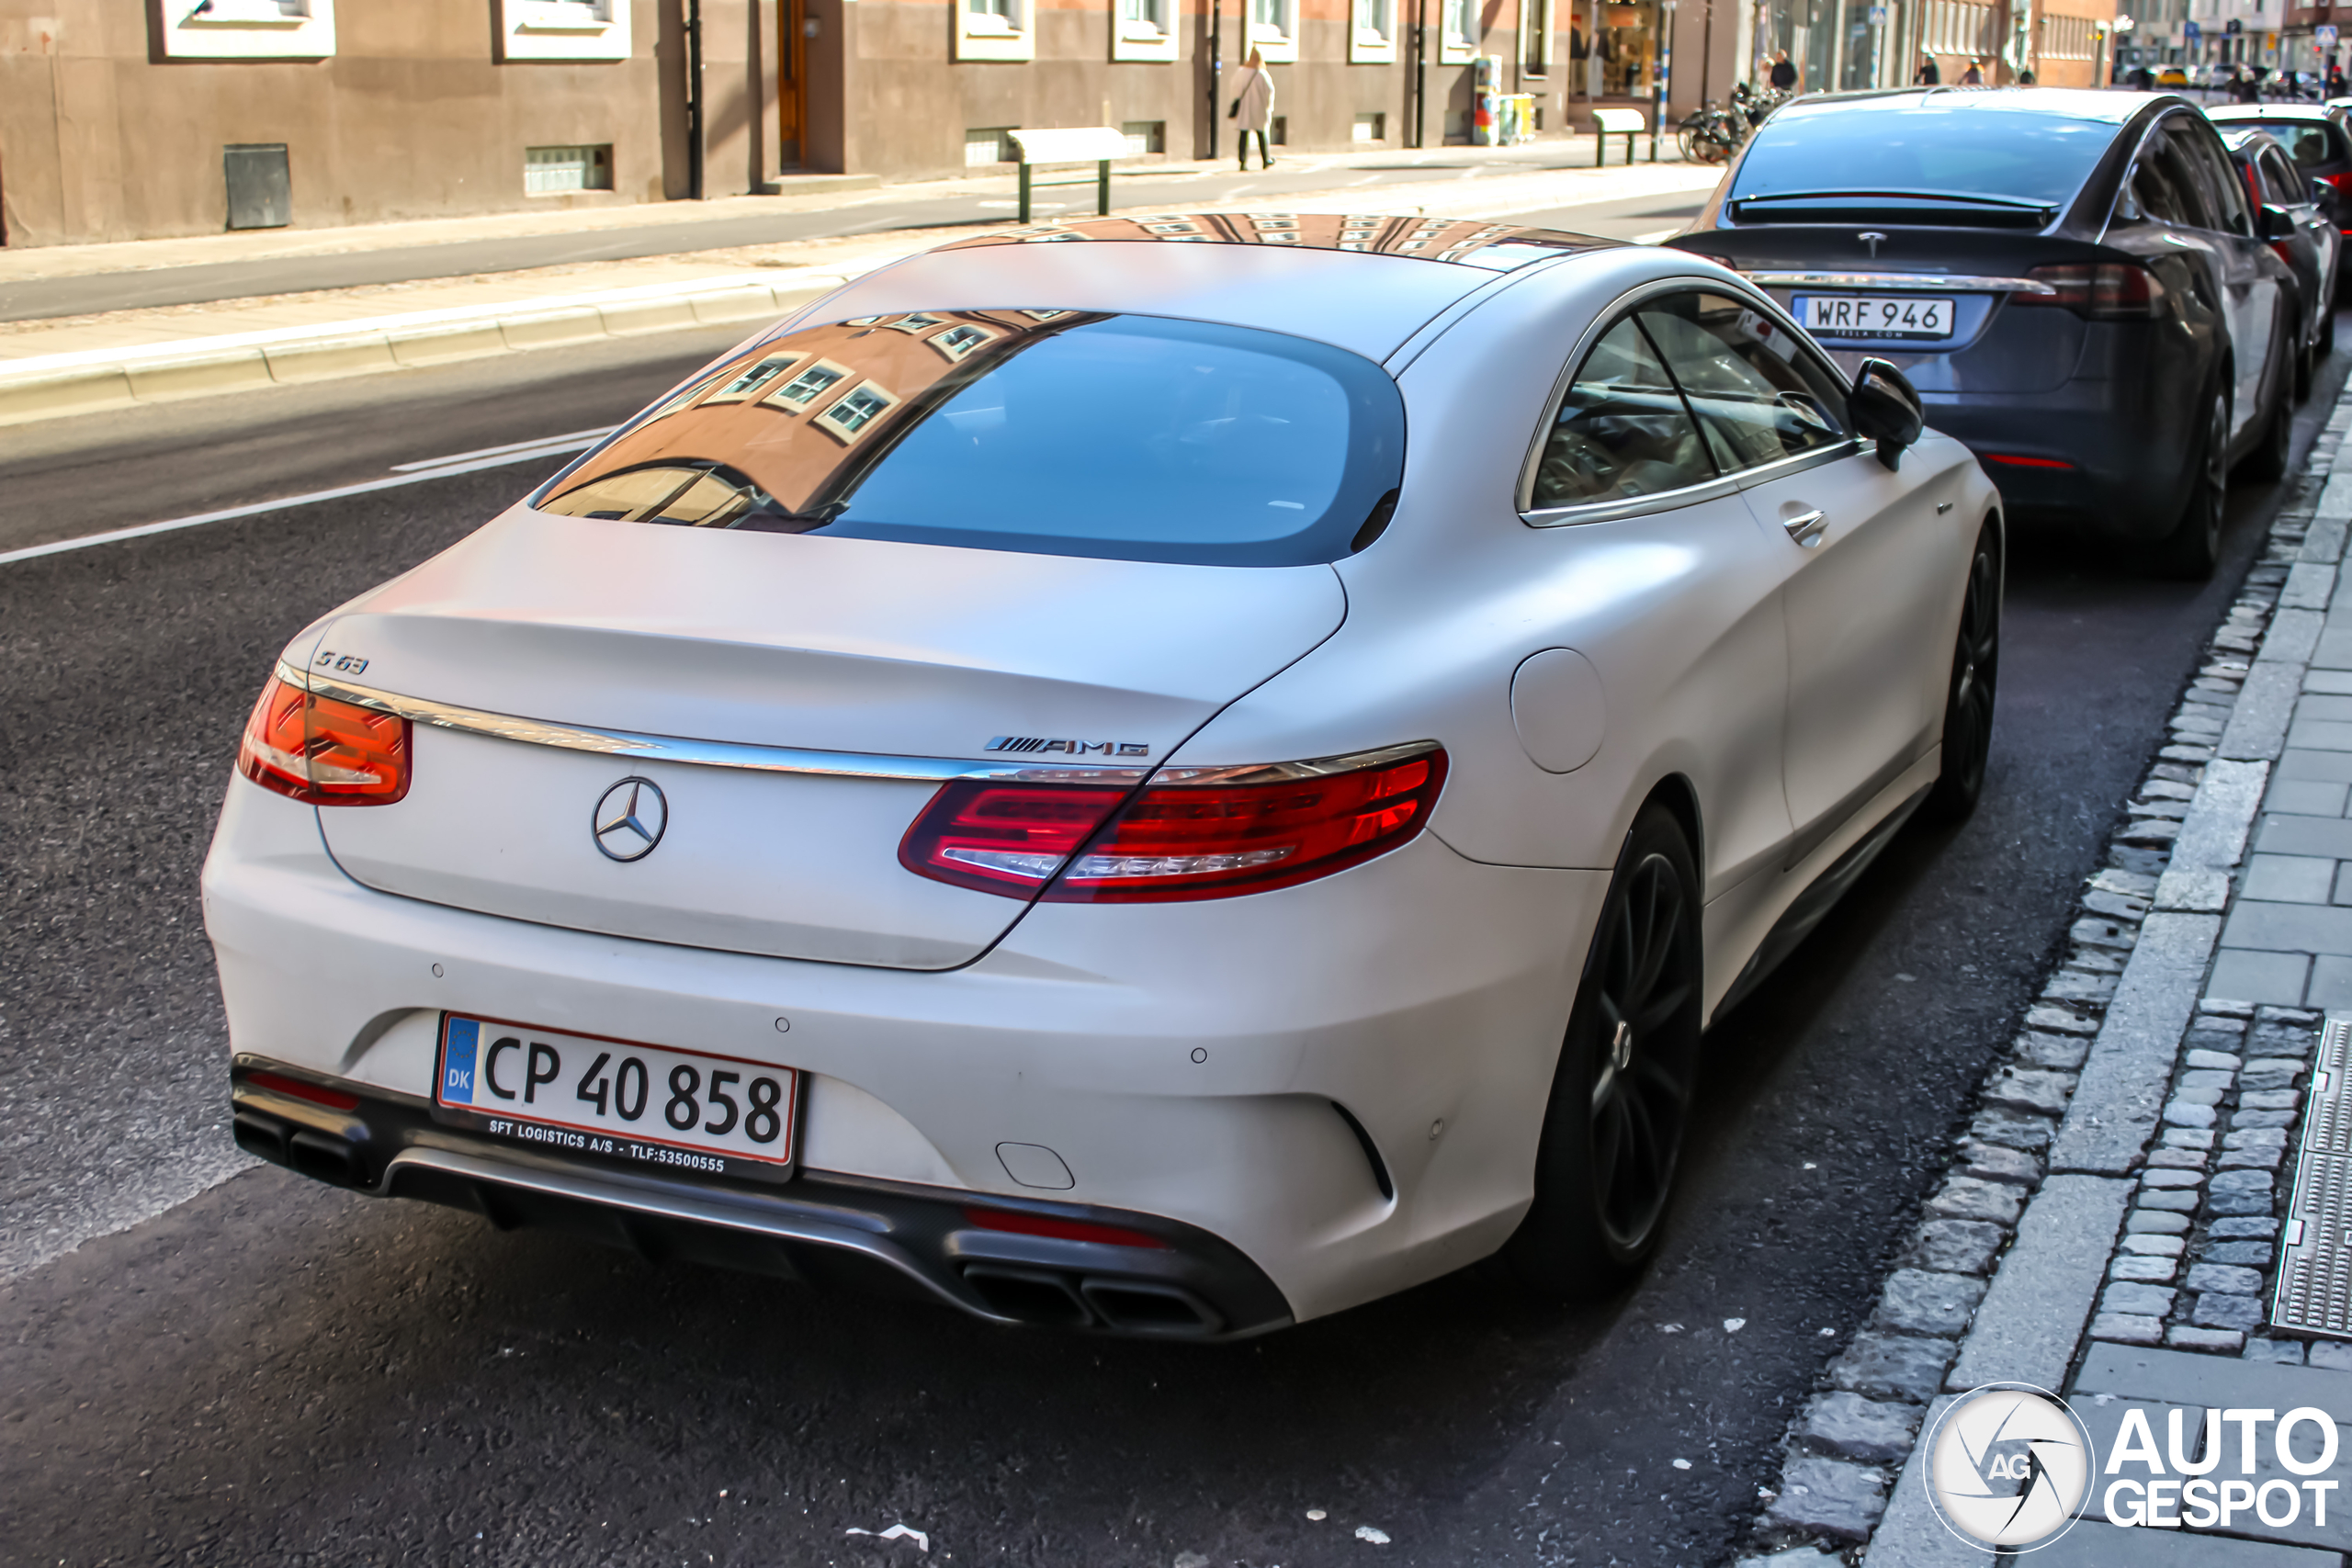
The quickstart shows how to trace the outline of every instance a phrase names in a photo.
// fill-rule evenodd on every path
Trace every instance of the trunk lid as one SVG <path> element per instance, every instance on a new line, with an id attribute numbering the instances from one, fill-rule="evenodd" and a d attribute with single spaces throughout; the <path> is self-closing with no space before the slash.
<path id="1" fill-rule="evenodd" d="M 311 659 L 322 678 L 503 719 L 415 724 L 413 783 L 397 805 L 321 810 L 326 846 L 354 879 L 385 892 L 560 927 L 766 955 L 913 968 L 951 968 L 982 953 L 1026 908 L 1019 901 L 917 877 L 897 863 L 899 842 L 957 761 L 1150 768 L 1220 707 L 1314 647 L 1340 624 L 1345 596 L 1330 567 L 1228 568 L 1046 556 L 885 541 L 738 533 L 542 515 L 520 510 L 348 607 L 327 626 Z M 652 850 L 625 862 L 599 848 L 594 818 L 612 786 L 631 776 L 658 784 L 665 818 Z M 548 743 L 511 719 L 623 736 L 607 750 Z M 831 753 L 814 773 L 743 748 Z M 628 735 L 718 744 L 631 750 Z"/>

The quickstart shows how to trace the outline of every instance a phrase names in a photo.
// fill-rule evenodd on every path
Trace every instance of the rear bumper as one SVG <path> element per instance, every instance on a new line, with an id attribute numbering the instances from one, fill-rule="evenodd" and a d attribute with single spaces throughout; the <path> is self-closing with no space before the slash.
<path id="1" fill-rule="evenodd" d="M 1207 1339 L 1249 1337 L 1292 1321 L 1283 1292 L 1238 1249 L 1199 1228 L 1155 1216 L 1024 1199 L 988 1198 L 988 1211 L 1107 1224 L 1158 1239 L 1159 1247 L 1124 1246 L 1005 1232 L 971 1224 L 974 1198 L 902 1183 L 806 1171 L 779 1185 L 673 1180 L 598 1161 L 550 1159 L 435 1122 L 422 1100 L 308 1076 L 360 1101 L 348 1112 L 312 1103 L 254 1081 L 256 1070 L 290 1077 L 289 1065 L 241 1055 L 231 1069 L 235 1137 L 245 1151 L 330 1184 L 380 1196 L 421 1199 L 481 1214 L 501 1229 L 546 1228 L 629 1249 L 654 1261 L 693 1260 L 816 1284 L 937 1301 L 986 1319 L 1140 1336 Z"/>
<path id="2" fill-rule="evenodd" d="M 2162 537 L 2177 522 L 2183 502 L 2182 472 L 2188 457 L 2179 434 L 2169 430 L 2181 417 L 2173 410 L 2146 406 L 2149 400 L 2121 382 L 2081 380 L 2051 392 L 2025 394 L 1922 394 L 1928 425 L 1968 445 L 1999 490 L 2011 516 L 2056 518 L 2099 534 L 2141 541 Z"/>
<path id="3" fill-rule="evenodd" d="M 500 1218 L 610 1210 L 588 1228 L 715 1257 L 783 1249 L 804 1278 L 842 1274 L 809 1250 L 876 1259 L 872 1222 L 818 1236 L 773 1225 L 786 1200 L 838 1210 L 843 1191 L 928 1194 L 941 1214 L 975 1201 L 1055 1205 L 1216 1242 L 1173 1248 L 1204 1271 L 1187 1284 L 1231 1334 L 1335 1312 L 1453 1270 L 1499 1247 L 1531 1201 L 1535 1151 L 1564 1021 L 1609 874 L 1486 865 L 1465 860 L 1430 834 L 1334 877 L 1266 894 L 1184 905 L 1039 905 L 980 961 L 956 971 L 920 972 L 751 956 L 584 933 L 446 908 L 360 887 L 323 852 L 315 811 L 234 778 L 204 875 L 204 906 L 237 1057 L 329 1082 L 369 1104 L 364 1156 L 286 1143 L 285 1161 L 333 1173 L 359 1159 L 345 1186 L 457 1201 Z M 798 1180 L 742 1194 L 711 1182 L 609 1172 L 579 1156 L 471 1141 L 426 1114 L 442 1010 L 737 1055 L 807 1075 Z M 986 1311 L 987 1292 L 965 1280 L 973 1248 L 946 1220 L 908 1221 L 879 1268 L 967 1310 Z M 1068 1183 L 1047 1191 L 1014 1179 L 1002 1147 L 1041 1145 L 1067 1166 Z M 721 1217 L 657 1212 L 631 1194 L 650 1191 L 729 1205 Z M 1250 1269 L 1277 1293 L 1277 1306 L 1234 1284 Z M 1060 1279 L 1087 1302 L 1084 1270 L 1058 1263 Z M 448 1156 L 494 1163 L 451 1174 Z M 585 1186 L 546 1190 L 549 1171 Z"/>

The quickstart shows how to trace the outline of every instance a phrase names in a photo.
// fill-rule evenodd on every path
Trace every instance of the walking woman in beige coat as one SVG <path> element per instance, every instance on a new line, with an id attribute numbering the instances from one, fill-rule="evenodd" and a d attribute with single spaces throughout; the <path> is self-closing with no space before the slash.
<path id="1" fill-rule="evenodd" d="M 1268 134 L 1272 126 L 1274 88 L 1261 51 L 1252 47 L 1236 85 L 1236 96 L 1229 113 L 1238 126 L 1238 156 L 1240 168 L 1246 172 L 1250 137 L 1256 135 L 1263 169 L 1272 167 Z"/>

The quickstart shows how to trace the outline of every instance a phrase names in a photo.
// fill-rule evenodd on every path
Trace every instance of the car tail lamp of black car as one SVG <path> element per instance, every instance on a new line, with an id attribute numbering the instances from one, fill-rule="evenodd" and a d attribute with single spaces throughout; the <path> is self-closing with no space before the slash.
<path id="1" fill-rule="evenodd" d="M 2051 291 L 2020 290 L 2012 295 L 2012 303 L 2021 306 L 2051 306 L 2067 309 L 2089 320 L 2145 320 L 2159 315 L 2165 296 L 2163 283 L 2146 268 L 2126 262 L 2045 265 L 2030 270 L 2025 277 Z"/>
<path id="2" fill-rule="evenodd" d="M 264 787 L 303 802 L 323 806 L 394 804 L 405 796 L 411 775 L 412 725 L 405 717 L 311 693 L 274 675 L 252 711 L 241 743 L 238 765 L 243 775 Z"/>
<path id="3" fill-rule="evenodd" d="M 940 790 L 901 841 L 899 862 L 916 874 L 1002 896 L 1057 902 L 1168 902 L 1232 896 L 1282 887 L 1331 874 L 1396 848 L 1421 831 L 1443 784 L 1447 756 L 1436 747 L 1419 744 L 1329 762 L 1164 770 L 1139 791 L 1123 785 L 976 779 L 953 781 Z"/>

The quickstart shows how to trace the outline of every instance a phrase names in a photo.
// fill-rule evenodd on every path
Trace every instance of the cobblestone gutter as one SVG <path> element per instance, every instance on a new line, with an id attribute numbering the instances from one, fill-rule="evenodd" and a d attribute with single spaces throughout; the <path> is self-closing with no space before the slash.
<path id="1" fill-rule="evenodd" d="M 2168 736 L 2084 896 L 2063 961 L 1988 1073 L 1942 1179 L 1895 1258 L 1871 1317 L 1826 1369 L 1819 1388 L 1789 1427 L 1780 1483 L 1764 1492 L 1740 1568 L 1806 1568 L 1868 1560 L 1877 1568 L 1943 1561 L 1954 1542 L 1924 1516 L 1916 1487 L 1895 1487 L 1931 1405 L 1945 1393 L 2007 1379 L 2062 1389 L 2083 1337 L 2301 1363 L 2305 1345 L 2264 1329 L 2267 1290 L 2291 1173 L 2282 1171 L 2320 1014 L 2200 995 L 2220 933 L 2222 914 L 2334 583 L 2351 505 L 2322 505 L 2323 489 L 2352 418 L 2350 400 L 2335 411 L 2170 723 Z M 2311 1363 L 2352 1369 L 2352 1346 L 2314 1345 Z"/>

